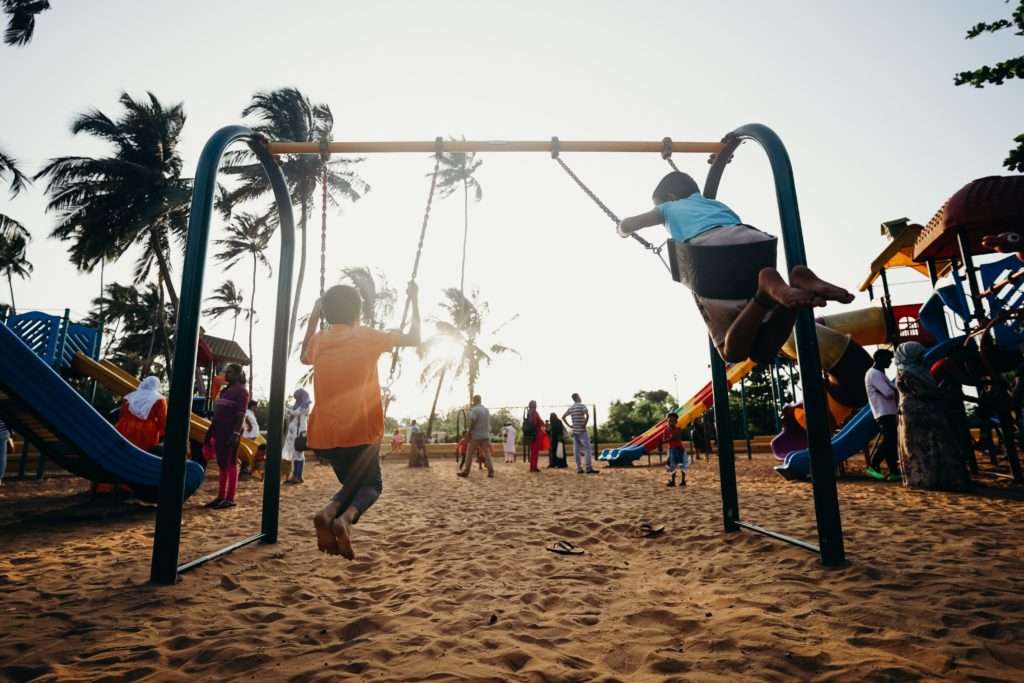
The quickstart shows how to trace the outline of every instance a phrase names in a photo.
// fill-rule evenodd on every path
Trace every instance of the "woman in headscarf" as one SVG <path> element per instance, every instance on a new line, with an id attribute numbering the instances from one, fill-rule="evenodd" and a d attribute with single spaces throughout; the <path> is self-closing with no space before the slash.
<path id="1" fill-rule="evenodd" d="M 896 349 L 895 357 L 899 395 L 899 416 L 898 435 L 900 464 L 906 487 L 931 490 L 970 491 L 971 483 L 967 467 L 967 455 L 946 413 L 946 400 L 925 364 L 925 347 L 917 342 L 905 342 Z"/>
<path id="2" fill-rule="evenodd" d="M 549 468 L 566 468 L 567 464 L 564 452 L 564 446 L 565 426 L 556 413 L 552 412 L 549 417 L 549 436 L 550 440 L 549 457 Z"/>
<path id="3" fill-rule="evenodd" d="M 217 497 L 206 506 L 218 509 L 234 507 L 238 474 L 237 448 L 241 437 L 243 420 L 247 411 L 250 396 L 246 386 L 246 375 L 239 364 L 229 364 L 224 373 L 226 385 L 215 401 L 212 421 L 207 436 L 207 440 L 213 439 L 219 473 L 219 487 Z"/>
<path id="4" fill-rule="evenodd" d="M 130 442 L 142 450 L 148 451 L 163 440 L 166 428 L 167 404 L 160 391 L 160 382 L 156 376 L 147 376 L 136 390 L 124 396 L 116 425 L 116 429 Z"/>
<path id="5" fill-rule="evenodd" d="M 284 482 L 291 484 L 303 484 L 304 456 L 306 445 L 311 400 L 308 391 L 300 388 L 293 393 L 294 402 L 292 407 L 287 409 L 285 415 L 287 427 L 285 440 L 282 450 L 282 459 L 292 463 L 292 469 L 291 476 Z"/>

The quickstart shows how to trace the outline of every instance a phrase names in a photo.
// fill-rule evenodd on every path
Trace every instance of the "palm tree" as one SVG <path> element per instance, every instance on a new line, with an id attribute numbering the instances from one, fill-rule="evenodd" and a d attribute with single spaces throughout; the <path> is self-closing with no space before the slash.
<path id="1" fill-rule="evenodd" d="M 493 355 L 510 352 L 518 354 L 513 348 L 492 342 L 486 352 L 482 347 L 482 337 L 493 336 L 503 328 L 506 322 L 487 335 L 483 331 L 484 320 L 489 313 L 489 305 L 479 299 L 479 293 L 475 290 L 469 298 L 452 287 L 443 291 L 447 300 L 440 305 L 446 312 L 449 320 L 432 319 L 438 334 L 422 343 L 419 352 L 421 357 L 427 361 L 421 374 L 421 382 L 426 385 L 436 379 L 437 385 L 427 428 L 428 437 L 431 432 L 439 395 L 446 376 L 453 371 L 456 377 L 466 376 L 469 401 L 471 404 L 482 365 L 491 363 Z"/>
<path id="2" fill-rule="evenodd" d="M 48 179 L 46 191 L 49 196 L 47 210 L 58 214 L 60 220 L 50 236 L 73 244 L 68 248 L 72 263 L 81 271 L 90 272 L 105 259 L 114 261 L 136 244 L 143 248 L 136 262 L 135 283 L 139 284 L 149 276 L 155 266 L 162 286 L 170 296 L 173 308 L 177 310 L 178 298 L 172 279 L 169 259 L 171 239 L 183 240 L 186 232 L 192 180 L 181 177 L 182 161 L 178 148 L 185 117 L 181 102 L 167 108 L 150 92 L 147 100 L 138 101 L 123 92 L 118 101 L 126 111 L 116 121 L 97 109 L 77 115 L 72 124 L 71 132 L 88 134 L 113 145 L 113 155 L 103 157 L 68 156 L 51 159 L 35 177 Z"/>
<path id="3" fill-rule="evenodd" d="M 8 24 L 4 36 L 4 41 L 7 45 L 16 46 L 23 46 L 29 43 L 32 39 L 35 27 L 35 17 L 42 12 L 50 9 L 50 4 L 48 0 L 0 0 L 0 10 L 8 16 Z"/>
<path id="4" fill-rule="evenodd" d="M 0 273 L 6 275 L 9 287 L 10 297 L 10 309 L 12 313 L 16 312 L 16 308 L 13 287 L 13 277 L 16 276 L 22 279 L 27 279 L 33 271 L 33 267 L 26 257 L 26 249 L 27 241 L 24 235 L 15 235 L 0 241 Z"/>
<path id="5" fill-rule="evenodd" d="M 178 309 L 178 296 L 171 276 L 170 255 L 172 237 L 182 242 L 186 233 L 191 194 L 191 180 L 181 177 L 182 163 L 177 147 L 186 118 L 181 103 L 166 108 L 152 92 L 147 92 L 147 100 L 137 101 L 124 92 L 118 99 L 125 111 L 117 121 L 97 109 L 75 116 L 71 129 L 74 134 L 85 133 L 111 144 L 114 148 L 112 156 L 98 157 L 67 156 L 51 159 L 35 177 L 47 179 L 48 211 L 57 213 L 60 220 L 50 236 L 70 243 L 71 263 L 84 272 L 92 272 L 98 264 L 117 259 L 135 245 L 143 247 L 135 263 L 134 282 L 141 285 L 155 270 L 159 288 L 157 320 L 162 326 L 168 318 L 163 312 L 165 290 L 170 297 L 172 312 Z M 168 368 L 171 361 L 170 335 L 166 326 L 160 330 Z"/>
<path id="6" fill-rule="evenodd" d="M 242 259 L 248 257 L 252 260 L 252 276 L 249 309 L 248 313 L 249 333 L 248 337 L 250 365 L 250 386 L 254 385 L 253 335 L 254 313 L 257 269 L 260 264 L 266 268 L 268 275 L 272 273 L 272 267 L 265 254 L 273 234 L 273 228 L 265 218 L 248 213 L 239 213 L 227 228 L 228 237 L 214 242 L 223 249 L 216 255 L 216 259 L 224 264 L 225 269 L 230 269 Z"/>
<path id="7" fill-rule="evenodd" d="M 214 302 L 214 304 L 203 311 L 204 314 L 215 318 L 230 314 L 233 321 L 232 342 L 236 337 L 238 317 L 244 313 L 248 318 L 248 312 L 243 308 L 244 300 L 244 291 L 238 288 L 232 280 L 227 280 L 215 290 L 213 295 L 207 298 L 207 302 Z"/>
<path id="8" fill-rule="evenodd" d="M 459 293 L 464 295 L 464 284 L 468 234 L 468 211 L 470 190 L 473 190 L 475 201 L 479 202 L 482 198 L 482 187 L 474 176 L 475 172 L 479 169 L 483 162 L 477 159 L 475 153 L 450 152 L 442 154 L 440 162 L 439 174 L 437 187 L 442 198 L 449 197 L 461 187 L 464 197 L 464 236 L 463 240 Z M 448 138 L 454 142 L 456 138 Z"/>
<path id="9" fill-rule="evenodd" d="M 361 312 L 362 322 L 364 326 L 376 329 L 382 329 L 393 314 L 397 300 L 397 294 L 396 290 L 388 286 L 386 277 L 379 273 L 375 276 L 367 266 L 355 266 L 342 268 L 342 281 L 347 280 L 358 290 L 363 303 Z"/>
<path id="10" fill-rule="evenodd" d="M 93 300 L 93 308 L 87 318 L 87 324 L 103 327 L 106 344 L 104 355 L 109 355 L 116 364 L 141 377 L 150 374 L 165 376 L 168 365 L 153 367 L 155 341 L 161 329 L 165 329 L 173 323 L 168 312 L 161 308 L 158 287 L 148 283 L 144 288 L 112 282 L 105 287 L 104 295 Z M 163 324 L 155 317 L 162 314 L 164 318 Z"/>
<path id="11" fill-rule="evenodd" d="M 274 140 L 316 142 L 330 140 L 335 118 L 327 104 L 313 104 L 309 98 L 296 88 L 287 87 L 275 90 L 257 92 L 241 114 L 245 117 L 254 116 L 258 122 L 252 130 Z M 307 227 L 324 168 L 324 161 L 316 155 L 283 155 L 279 160 L 293 203 L 299 205 L 300 259 L 289 331 L 289 345 L 293 339 L 307 263 Z M 220 208 L 263 196 L 272 190 L 261 166 L 253 161 L 253 155 L 249 150 L 228 154 L 226 173 L 238 176 L 241 184 L 218 199 Z M 370 187 L 349 167 L 363 159 L 338 159 L 327 163 L 328 202 L 338 206 L 341 197 L 356 202 Z"/>
<path id="12" fill-rule="evenodd" d="M 30 184 L 29 178 L 23 174 L 17 165 L 17 160 L 0 150 L 0 181 L 5 181 L 5 176 L 10 175 L 9 188 L 11 198 L 15 197 Z M 27 238 L 29 234 L 28 230 L 21 223 L 10 217 L 0 213 L 0 239 L 5 239 L 19 234 Z"/>

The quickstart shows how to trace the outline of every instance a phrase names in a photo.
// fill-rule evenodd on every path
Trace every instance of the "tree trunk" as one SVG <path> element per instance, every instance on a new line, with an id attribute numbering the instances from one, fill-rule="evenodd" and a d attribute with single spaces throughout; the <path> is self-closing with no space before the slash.
<path id="1" fill-rule="evenodd" d="M 464 281 L 466 260 L 468 233 L 468 182 L 464 180 L 464 235 L 462 249 L 462 256 L 460 276 L 460 295 L 464 295 Z"/>
<path id="2" fill-rule="evenodd" d="M 165 312 L 164 301 L 164 290 L 163 283 L 161 280 L 159 288 L 159 324 L 165 358 L 165 376 L 170 380 L 172 369 L 172 352 L 167 325 L 167 316 Z"/>
<path id="3" fill-rule="evenodd" d="M 289 326 L 288 346 L 291 353 L 298 314 L 298 308 L 303 286 L 307 255 L 307 237 L 308 199 L 304 193 L 300 208 L 300 221 L 299 225 L 301 234 L 300 259 Z"/>
<path id="4" fill-rule="evenodd" d="M 160 241 L 158 240 L 155 227 L 151 227 L 152 238 L 156 246 L 154 252 L 158 263 L 158 267 L 161 279 L 171 300 L 172 309 L 176 316 L 179 306 L 179 299 L 171 277 L 170 268 L 163 250 L 159 247 Z"/>
<path id="5" fill-rule="evenodd" d="M 145 359 L 139 370 L 140 376 L 140 380 L 149 374 L 154 355 L 155 342 L 159 327 L 157 317 L 159 313 L 159 304 L 156 311 L 154 311 L 152 329 L 149 345 Z"/>
<path id="6" fill-rule="evenodd" d="M 256 288 L 256 281 L 257 267 L 256 254 L 252 253 L 253 262 L 252 279 L 252 286 L 249 311 L 249 332 L 248 336 L 250 368 L 249 377 L 249 381 L 250 395 L 252 392 L 255 384 L 254 375 L 253 339 L 254 307 Z"/>
<path id="7" fill-rule="evenodd" d="M 10 270 L 7 270 L 7 276 L 8 282 L 11 302 L 10 313 L 12 315 L 16 314 L 16 310 L 15 299 L 13 289 L 13 285 L 12 276 Z"/>
<path id="8" fill-rule="evenodd" d="M 447 368 L 442 368 L 439 378 L 428 421 L 426 431 L 426 436 L 429 441 L 432 434 L 432 426 L 436 416 L 436 409 L 439 398 L 439 395 L 444 381 L 447 370 Z"/>
<path id="9" fill-rule="evenodd" d="M 236 309 L 233 316 L 233 326 L 232 341 L 236 341 L 237 327 L 237 319 L 239 315 L 239 311 Z"/>

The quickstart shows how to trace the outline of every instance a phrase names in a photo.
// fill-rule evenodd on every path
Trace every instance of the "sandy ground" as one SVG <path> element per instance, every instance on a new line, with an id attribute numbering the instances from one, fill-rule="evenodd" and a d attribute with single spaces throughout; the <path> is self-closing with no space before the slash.
<path id="1" fill-rule="evenodd" d="M 331 469 L 310 464 L 306 485 L 283 487 L 281 543 L 248 547 L 185 575 L 175 587 L 147 586 L 153 511 L 126 504 L 87 505 L 76 479 L 7 483 L 0 491 L 0 675 L 13 680 L 233 680 L 499 681 L 788 680 L 1024 680 L 1024 538 L 1021 533 L 1022 498 L 996 490 L 974 495 L 922 494 L 852 476 L 839 483 L 849 565 L 827 570 L 809 553 L 751 533 L 722 533 L 716 461 L 694 464 L 687 489 L 666 488 L 660 470 L 643 468 L 580 477 L 570 470 L 529 475 L 523 465 L 498 465 L 497 478 L 456 479 L 450 458 L 427 470 L 409 470 L 396 461 L 385 466 L 385 494 L 355 531 L 356 562 L 318 554 L 309 517 L 336 488 Z M 771 472 L 771 458 L 738 459 L 742 518 L 815 541 L 810 485 L 785 482 Z M 216 486 L 210 479 L 186 507 L 182 559 L 194 557 L 258 529 L 259 486 L 243 482 L 239 508 L 214 512 L 201 508 Z M 668 527 L 661 538 L 638 539 L 633 532 L 641 519 L 659 520 Z M 587 549 L 580 558 L 551 554 L 544 546 L 563 538 Z"/>

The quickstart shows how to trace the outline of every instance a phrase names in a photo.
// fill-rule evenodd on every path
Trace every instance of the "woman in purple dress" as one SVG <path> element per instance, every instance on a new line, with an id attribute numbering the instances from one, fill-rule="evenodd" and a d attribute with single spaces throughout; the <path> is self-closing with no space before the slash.
<path id="1" fill-rule="evenodd" d="M 249 393 L 246 388 L 246 375 L 239 364 L 229 364 L 224 372 L 226 385 L 215 401 L 211 426 L 207 434 L 207 440 L 213 439 L 219 471 L 219 483 L 218 496 L 205 506 L 217 509 L 234 507 L 238 474 L 237 450 L 242 430 L 242 425 L 249 402 Z"/>

